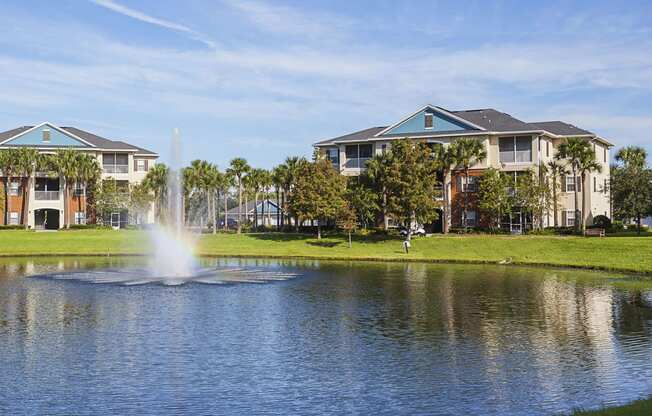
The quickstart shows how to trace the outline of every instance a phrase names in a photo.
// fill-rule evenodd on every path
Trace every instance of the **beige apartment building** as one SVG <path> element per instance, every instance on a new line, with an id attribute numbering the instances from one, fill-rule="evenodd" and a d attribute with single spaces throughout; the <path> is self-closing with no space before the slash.
<path id="1" fill-rule="evenodd" d="M 110 140 L 74 127 L 60 127 L 48 122 L 32 126 L 23 126 L 0 133 L 0 150 L 21 147 L 32 147 L 43 153 L 53 153 L 60 149 L 69 148 L 84 152 L 96 157 L 102 169 L 102 180 L 116 180 L 118 187 L 124 187 L 141 182 L 150 168 L 154 166 L 158 157 L 156 153 L 122 141 Z M 84 184 L 75 184 L 68 200 L 64 200 L 64 178 L 56 177 L 44 172 L 34 172 L 30 182 L 26 177 L 12 178 L 9 184 L 9 197 L 7 203 L 9 214 L 9 224 L 26 225 L 31 229 L 58 229 L 64 226 L 64 204 L 68 204 L 69 224 L 84 224 L 94 222 L 87 210 L 86 191 Z M 130 223 L 154 223 L 153 207 L 146 215 L 132 215 L 126 210 L 113 213 L 103 220 L 115 227 L 123 227 Z M 5 178 L 0 174 L 0 186 L 4 186 Z M 4 204 L 0 208 L 0 212 L 4 219 Z M 30 186 L 26 193 L 22 192 L 25 186 Z M 22 197 L 27 194 L 27 201 Z"/>
<path id="2" fill-rule="evenodd" d="M 472 167 L 468 184 L 464 183 L 464 178 L 459 170 L 455 170 L 445 178 L 441 176 L 437 180 L 447 187 L 450 198 L 450 226 L 481 226 L 485 224 L 474 204 L 474 195 L 477 189 L 477 179 L 487 168 L 492 167 L 516 176 L 521 172 L 531 169 L 538 171 L 540 165 L 552 161 L 560 144 L 570 137 L 579 137 L 589 142 L 595 152 L 596 160 L 602 165 L 602 171 L 589 173 L 584 183 L 570 175 L 562 179 L 559 200 L 560 209 L 557 218 L 559 226 L 573 226 L 576 220 L 574 206 L 574 188 L 584 189 L 583 195 L 586 201 L 588 225 L 596 215 L 605 215 L 611 218 L 609 189 L 609 164 L 611 143 L 596 134 L 562 121 L 525 122 L 494 109 L 452 111 L 428 104 L 390 126 L 373 127 L 330 139 L 322 140 L 314 144 L 318 151 L 331 160 L 335 168 L 344 175 L 351 176 L 359 175 L 364 171 L 366 161 L 374 155 L 387 151 L 391 146 L 392 141 L 406 138 L 447 146 L 462 137 L 471 137 L 483 143 L 488 157 Z M 531 220 L 526 213 L 517 210 L 503 219 L 502 226 L 514 233 L 519 233 L 531 226 Z M 462 213 L 461 201 L 465 192 L 472 206 Z M 552 209 L 544 219 L 545 227 L 555 225 Z M 431 233 L 442 230 L 441 216 L 439 221 L 429 225 Z"/>

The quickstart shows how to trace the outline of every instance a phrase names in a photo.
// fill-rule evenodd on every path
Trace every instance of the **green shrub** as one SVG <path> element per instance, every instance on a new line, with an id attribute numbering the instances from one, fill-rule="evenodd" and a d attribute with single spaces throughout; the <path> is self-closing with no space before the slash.
<path id="1" fill-rule="evenodd" d="M 611 228 L 612 227 L 612 223 L 610 219 L 607 216 L 603 215 L 596 215 L 598 216 L 594 217 L 592 226 L 589 227 L 592 228 L 601 228 L 606 230 Z"/>
<path id="2" fill-rule="evenodd" d="M 111 226 L 107 225 L 93 224 L 71 224 L 69 228 L 71 230 L 81 230 L 100 229 L 111 229 Z"/>
<path id="3" fill-rule="evenodd" d="M 611 225 L 610 230 L 612 232 L 619 232 L 624 231 L 626 227 L 622 221 L 613 221 Z"/>
<path id="4" fill-rule="evenodd" d="M 23 225 L 0 225 L 0 230 L 21 230 L 25 229 L 25 226 Z"/>

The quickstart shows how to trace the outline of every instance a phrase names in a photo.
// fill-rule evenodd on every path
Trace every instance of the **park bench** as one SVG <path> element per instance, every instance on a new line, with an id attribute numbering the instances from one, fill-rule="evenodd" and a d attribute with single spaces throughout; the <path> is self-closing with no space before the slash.
<path id="1" fill-rule="evenodd" d="M 592 229 L 586 229 L 584 233 L 585 236 L 588 237 L 595 236 L 600 237 L 604 237 L 605 235 L 605 229 L 601 228 L 594 228 Z"/>

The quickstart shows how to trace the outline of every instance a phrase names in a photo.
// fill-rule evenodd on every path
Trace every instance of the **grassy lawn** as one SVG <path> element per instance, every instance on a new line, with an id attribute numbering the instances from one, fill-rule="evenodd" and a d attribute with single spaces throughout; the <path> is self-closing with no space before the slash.
<path id="1" fill-rule="evenodd" d="M 575 412 L 573 416 L 643 416 L 652 415 L 652 399 L 643 400 L 637 401 L 625 406 L 594 411 L 583 411 Z"/>
<path id="2" fill-rule="evenodd" d="M 457 235 L 424 237 L 414 238 L 410 254 L 403 253 L 401 239 L 381 236 L 354 237 L 353 247 L 349 248 L 345 236 L 330 236 L 317 241 L 313 236 L 298 234 L 262 233 L 241 235 L 229 234 L 204 235 L 199 238 L 197 249 L 198 254 L 210 256 L 243 256 L 298 257 L 332 259 L 405 260 L 439 261 L 499 262 L 582 267 L 631 272 L 652 273 L 652 239 L 629 236 L 598 238 L 542 236 L 525 236 Z M 20 231 L 0 231 L 0 253 L 4 256 L 18 255 L 109 254 L 142 254 L 148 251 L 147 234 L 139 231 L 85 230 L 47 233 L 40 233 Z"/>

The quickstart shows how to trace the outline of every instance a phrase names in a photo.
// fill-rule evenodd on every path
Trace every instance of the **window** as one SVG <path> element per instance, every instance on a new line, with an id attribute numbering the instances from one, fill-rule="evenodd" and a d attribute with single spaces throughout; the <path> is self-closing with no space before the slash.
<path id="1" fill-rule="evenodd" d="M 572 175 L 567 175 L 565 181 L 565 192 L 569 193 L 571 192 L 575 192 L 576 184 L 577 186 L 577 192 L 581 192 L 581 178 L 579 177 L 575 178 L 575 181 Z"/>
<path id="2" fill-rule="evenodd" d="M 424 117 L 424 128 L 427 129 L 433 129 L 434 127 L 434 115 L 431 113 L 426 113 Z"/>
<path id="3" fill-rule="evenodd" d="M 597 185 L 597 177 L 594 176 L 593 179 L 593 192 L 598 192 Z"/>
<path id="4" fill-rule="evenodd" d="M 148 169 L 148 160 L 146 159 L 134 159 L 134 170 L 140 172 L 146 172 Z"/>
<path id="5" fill-rule="evenodd" d="M 474 211 L 467 211 L 463 213 L 463 215 L 462 222 L 464 227 L 475 227 L 477 222 L 476 219 L 476 212 Z"/>
<path id="6" fill-rule="evenodd" d="M 530 136 L 517 136 L 515 137 L 505 137 L 499 138 L 499 155 L 501 163 L 526 163 L 532 161 L 532 140 Z"/>
<path id="7" fill-rule="evenodd" d="M 359 145 L 359 156 L 361 159 L 364 158 L 370 158 L 372 157 L 373 149 L 373 145 L 369 144 Z"/>
<path id="8" fill-rule="evenodd" d="M 387 146 L 386 144 L 382 144 L 381 147 L 381 152 L 382 154 L 386 154 L 387 150 Z"/>
<path id="9" fill-rule="evenodd" d="M 576 226 L 575 225 L 575 211 L 571 210 L 567 210 L 569 211 L 564 211 L 565 215 L 565 226 L 570 227 Z"/>
<path id="10" fill-rule="evenodd" d="M 603 162 L 606 163 L 607 161 L 607 147 L 603 147 Z"/>
<path id="11" fill-rule="evenodd" d="M 339 149 L 335 148 L 330 148 L 332 149 L 326 149 L 326 159 L 330 161 L 335 167 L 339 169 Z"/>
<path id="12" fill-rule="evenodd" d="M 19 213 L 17 212 L 10 212 L 10 225 L 18 225 L 19 223 Z"/>
<path id="13" fill-rule="evenodd" d="M 604 181 L 603 190 L 604 193 L 606 193 L 608 192 L 608 181 L 605 177 Z"/>
<path id="14" fill-rule="evenodd" d="M 42 132 L 42 139 L 43 143 L 50 143 L 51 135 L 51 133 L 49 129 L 43 129 Z"/>
<path id="15" fill-rule="evenodd" d="M 84 196 L 85 194 L 85 186 L 84 184 L 80 182 L 76 182 L 74 186 L 73 195 L 76 196 Z"/>
<path id="16" fill-rule="evenodd" d="M 128 155 L 119 153 L 104 153 L 102 156 L 102 160 L 103 168 L 105 173 L 128 173 Z"/>
<path id="17" fill-rule="evenodd" d="M 550 155 L 549 149 L 550 147 L 550 142 L 546 140 L 546 157 L 549 157 Z"/>
<path id="18" fill-rule="evenodd" d="M 10 184 L 9 191 L 9 195 L 13 196 L 17 196 L 19 195 L 20 183 L 18 182 L 11 182 Z"/>
<path id="19" fill-rule="evenodd" d="M 77 211 L 79 212 L 75 212 L 75 224 L 86 224 L 86 221 L 85 212 L 81 212 Z"/>
<path id="20" fill-rule="evenodd" d="M 478 189 L 478 177 L 476 176 L 469 176 L 468 179 L 468 184 L 467 182 L 467 178 L 463 176 L 460 176 L 461 191 L 464 192 L 476 192 Z"/>
<path id="21" fill-rule="evenodd" d="M 366 160 L 372 157 L 373 149 L 373 144 L 362 144 L 360 145 L 348 145 L 345 147 L 346 161 L 345 167 L 350 168 L 361 168 L 365 166 Z"/>

